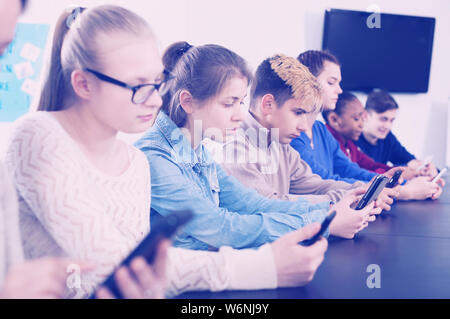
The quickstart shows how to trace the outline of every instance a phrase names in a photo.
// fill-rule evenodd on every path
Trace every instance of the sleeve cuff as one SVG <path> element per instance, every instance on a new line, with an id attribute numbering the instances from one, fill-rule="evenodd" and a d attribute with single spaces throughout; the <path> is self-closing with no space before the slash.
<path id="1" fill-rule="evenodd" d="M 269 289 L 273 289 L 277 287 L 277 276 L 275 262 L 270 244 L 266 244 L 256 249 L 251 249 L 237 250 L 230 247 L 223 247 L 219 250 L 224 254 L 229 271 L 231 275 L 231 279 L 229 289 L 238 290 L 248 290 Z"/>
<path id="2" fill-rule="evenodd" d="M 318 223 L 322 223 L 324 219 L 325 219 L 329 212 L 329 208 L 325 209 L 317 210 L 307 213 L 309 214 L 305 214 L 301 215 L 304 221 L 304 226 L 317 222 Z M 329 226 L 325 232 L 324 231 L 323 237 L 328 238 L 329 236 Z"/>

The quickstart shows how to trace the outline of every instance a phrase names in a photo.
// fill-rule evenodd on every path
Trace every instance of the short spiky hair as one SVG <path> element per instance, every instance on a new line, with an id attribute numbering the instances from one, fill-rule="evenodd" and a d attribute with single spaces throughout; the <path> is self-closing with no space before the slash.
<path id="1" fill-rule="evenodd" d="M 256 71 L 251 91 L 251 96 L 250 107 L 254 108 L 257 98 L 267 94 L 272 94 L 280 108 L 288 99 L 294 98 L 302 100 L 309 103 L 313 103 L 316 107 L 321 105 L 321 87 L 317 80 L 309 71 L 305 66 L 300 63 L 297 59 L 280 54 L 277 54 L 263 61 L 258 67 Z"/>
<path id="2" fill-rule="evenodd" d="M 377 113 L 383 113 L 386 111 L 394 109 L 398 109 L 398 104 L 390 94 L 385 90 L 378 90 L 370 93 L 366 101 L 365 108 L 368 111 L 374 111 Z"/>

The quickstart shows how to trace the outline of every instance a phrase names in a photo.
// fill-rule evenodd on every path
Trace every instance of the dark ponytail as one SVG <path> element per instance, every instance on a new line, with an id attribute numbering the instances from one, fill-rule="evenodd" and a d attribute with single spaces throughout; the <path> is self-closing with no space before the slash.
<path id="1" fill-rule="evenodd" d="M 252 75 L 245 60 L 234 52 L 221 46 L 211 44 L 195 47 L 192 46 L 186 42 L 178 42 L 170 46 L 163 55 L 163 63 L 167 71 L 170 71 L 175 78 L 169 84 L 169 93 L 163 99 L 162 111 L 168 115 L 177 126 L 181 127 L 185 125 L 187 117 L 185 112 L 181 106 L 179 97 L 182 90 L 187 90 L 192 95 L 193 99 L 201 103 L 212 97 L 218 95 L 232 77 L 243 77 L 247 79 L 250 85 Z"/>
<path id="2" fill-rule="evenodd" d="M 28 0 L 21 0 L 21 4 L 22 10 L 23 12 L 25 10 L 27 6 Z"/>
<path id="3" fill-rule="evenodd" d="M 183 41 L 174 43 L 167 48 L 162 58 L 164 67 L 166 71 L 172 72 L 180 58 L 193 47 L 193 46 L 188 43 L 189 42 L 187 42 Z"/>
<path id="4" fill-rule="evenodd" d="M 164 53 L 162 59 L 163 64 L 165 71 L 169 73 L 169 74 L 173 74 L 174 69 L 176 65 L 182 56 L 193 47 L 188 42 L 182 41 L 174 43 L 167 48 Z M 167 93 L 162 96 L 163 105 L 167 105 L 171 102 L 170 82 L 169 84 L 169 89 Z"/>

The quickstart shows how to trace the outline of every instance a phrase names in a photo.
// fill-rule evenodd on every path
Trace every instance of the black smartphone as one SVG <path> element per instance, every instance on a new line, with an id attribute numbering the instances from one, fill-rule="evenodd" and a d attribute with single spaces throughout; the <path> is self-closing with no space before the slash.
<path id="1" fill-rule="evenodd" d="M 371 184 L 366 192 L 358 203 L 355 209 L 356 210 L 361 210 L 369 204 L 374 200 L 375 200 L 380 193 L 384 188 L 389 180 L 386 176 L 382 175 L 378 175 Z"/>
<path id="2" fill-rule="evenodd" d="M 304 246 L 310 246 L 317 242 L 322 236 L 336 215 L 336 211 L 332 211 L 324 220 L 321 225 L 321 227 L 318 233 L 311 238 L 303 241 L 300 244 Z"/>
<path id="3" fill-rule="evenodd" d="M 402 175 L 403 171 L 401 170 L 397 170 L 394 174 L 390 181 L 387 183 L 385 187 L 390 188 L 392 188 L 396 186 L 401 175 Z"/>
<path id="4" fill-rule="evenodd" d="M 177 230 L 191 219 L 193 214 L 189 211 L 180 211 L 172 213 L 165 217 L 159 215 L 153 223 L 152 219 L 151 231 L 135 249 L 121 263 L 99 287 L 102 286 L 108 288 L 111 293 L 117 298 L 123 298 L 123 296 L 116 285 L 115 278 L 115 271 L 121 266 L 128 266 L 134 258 L 140 256 L 144 257 L 148 264 L 152 264 L 155 257 L 158 245 L 162 239 L 171 237 Z M 96 299 L 95 291 L 88 299 Z"/>

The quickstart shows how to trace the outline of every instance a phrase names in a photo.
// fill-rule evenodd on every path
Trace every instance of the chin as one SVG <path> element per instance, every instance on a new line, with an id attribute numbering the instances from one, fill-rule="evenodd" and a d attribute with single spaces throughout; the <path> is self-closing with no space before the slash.
<path id="1" fill-rule="evenodd" d="M 128 134 L 137 134 L 146 132 L 149 129 L 153 126 L 153 122 L 154 121 L 150 122 L 142 124 L 142 123 L 138 125 L 131 125 L 121 130 L 121 132 Z"/>
<path id="2" fill-rule="evenodd" d="M 337 101 L 336 102 L 332 101 L 328 102 L 328 103 L 323 105 L 323 111 L 332 111 L 336 109 L 336 105 Z"/>

